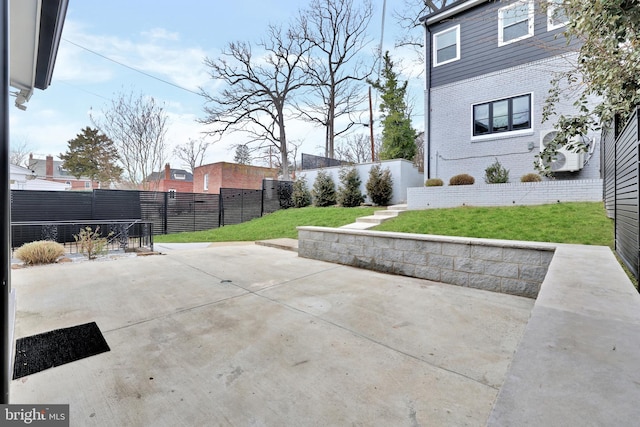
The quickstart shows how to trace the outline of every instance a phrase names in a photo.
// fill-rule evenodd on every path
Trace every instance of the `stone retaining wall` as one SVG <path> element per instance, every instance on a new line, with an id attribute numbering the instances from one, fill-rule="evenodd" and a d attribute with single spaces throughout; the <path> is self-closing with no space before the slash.
<path id="1" fill-rule="evenodd" d="M 554 253 L 555 246 L 551 244 L 427 235 L 318 227 L 298 227 L 298 254 L 303 257 L 418 278 L 533 298 L 537 296 Z"/>

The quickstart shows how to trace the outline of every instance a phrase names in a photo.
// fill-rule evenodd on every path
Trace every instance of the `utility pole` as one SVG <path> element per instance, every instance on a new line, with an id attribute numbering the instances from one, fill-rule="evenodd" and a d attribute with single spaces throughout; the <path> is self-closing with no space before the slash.
<path id="1" fill-rule="evenodd" d="M 375 146 L 374 142 L 373 119 L 372 96 L 371 90 L 371 86 L 370 85 L 368 90 L 369 102 L 369 110 L 370 114 L 369 127 L 370 132 L 371 152 L 371 162 L 375 162 Z"/>

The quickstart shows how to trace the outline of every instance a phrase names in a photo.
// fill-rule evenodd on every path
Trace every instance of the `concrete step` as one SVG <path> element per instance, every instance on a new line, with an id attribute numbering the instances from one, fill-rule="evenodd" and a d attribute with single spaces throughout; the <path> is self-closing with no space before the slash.
<path id="1" fill-rule="evenodd" d="M 370 216 L 360 217 L 356 218 L 356 222 L 359 223 L 361 222 L 366 223 L 380 224 L 382 222 L 386 219 L 390 219 L 379 216 L 372 215 Z"/>

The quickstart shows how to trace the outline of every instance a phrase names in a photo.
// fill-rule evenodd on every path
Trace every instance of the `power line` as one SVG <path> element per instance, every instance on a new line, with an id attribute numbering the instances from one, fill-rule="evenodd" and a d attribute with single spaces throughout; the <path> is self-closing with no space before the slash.
<path id="1" fill-rule="evenodd" d="M 182 90 L 196 95 L 200 96 L 201 94 L 191 90 L 155 76 L 120 62 L 90 49 L 86 47 L 71 41 L 65 38 L 62 38 L 64 41 L 93 54 L 119 65 L 148 77 Z"/>

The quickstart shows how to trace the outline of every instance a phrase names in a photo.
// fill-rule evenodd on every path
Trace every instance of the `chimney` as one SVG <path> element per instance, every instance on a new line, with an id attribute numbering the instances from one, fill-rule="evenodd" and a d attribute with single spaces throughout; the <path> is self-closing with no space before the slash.
<path id="1" fill-rule="evenodd" d="M 54 175 L 54 171 L 53 158 L 51 155 L 47 155 L 46 158 L 46 163 L 45 174 L 47 179 L 51 179 Z"/>
<path id="2" fill-rule="evenodd" d="M 168 163 L 166 164 L 165 165 L 165 180 L 170 180 L 171 178 L 171 171 L 170 164 Z"/>

